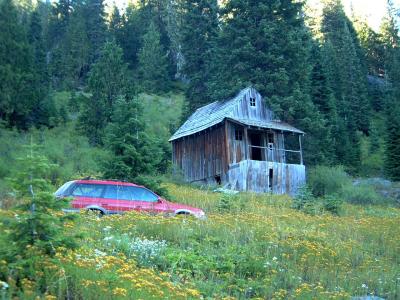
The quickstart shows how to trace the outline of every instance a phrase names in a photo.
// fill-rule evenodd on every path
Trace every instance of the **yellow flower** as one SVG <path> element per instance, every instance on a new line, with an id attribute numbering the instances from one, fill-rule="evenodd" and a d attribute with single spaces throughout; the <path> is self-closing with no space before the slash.
<path id="1" fill-rule="evenodd" d="M 118 288 L 114 288 L 113 291 L 113 295 L 118 296 L 124 296 L 124 298 L 127 294 L 127 290 L 126 289 L 117 287 Z"/>

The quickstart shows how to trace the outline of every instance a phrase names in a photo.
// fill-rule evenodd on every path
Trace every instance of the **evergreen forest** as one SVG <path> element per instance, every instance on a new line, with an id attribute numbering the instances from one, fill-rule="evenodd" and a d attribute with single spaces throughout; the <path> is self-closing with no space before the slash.
<path id="1" fill-rule="evenodd" d="M 386 11 L 379 28 L 372 28 L 364 16 L 345 10 L 345 0 L 320 0 L 318 7 L 307 0 L 132 0 L 123 7 L 101 0 L 0 0 L 0 299 L 347 299 L 364 296 L 400 299 L 399 256 L 400 238 L 400 9 L 393 0 L 384 0 Z M 303 157 L 307 172 L 307 184 L 295 195 L 219 194 L 208 187 L 185 184 L 178 172 L 172 172 L 170 137 L 197 109 L 212 102 L 233 98 L 241 89 L 253 86 L 262 96 L 277 118 L 304 131 Z M 123 215 L 98 217 L 90 214 L 62 214 L 69 201 L 54 201 L 54 191 L 67 181 L 86 177 L 123 180 L 144 185 L 171 201 L 201 207 L 209 219 L 201 221 L 186 217 L 167 218 L 134 212 Z"/>

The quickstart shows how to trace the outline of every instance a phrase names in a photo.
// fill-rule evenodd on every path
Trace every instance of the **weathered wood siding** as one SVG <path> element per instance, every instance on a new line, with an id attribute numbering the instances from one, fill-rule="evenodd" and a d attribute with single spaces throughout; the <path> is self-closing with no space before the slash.
<path id="1" fill-rule="evenodd" d="M 273 118 L 273 112 L 267 108 L 266 103 L 258 92 L 252 87 L 238 103 L 233 111 L 233 117 L 236 118 L 243 119 L 258 120 L 271 121 Z M 255 106 L 250 106 L 250 98 L 255 98 Z"/>
<path id="2" fill-rule="evenodd" d="M 255 161 L 251 160 L 244 160 L 239 163 L 231 165 L 226 178 L 227 181 L 233 189 L 241 191 L 267 192 L 271 192 L 275 194 L 282 194 L 286 193 L 291 194 L 295 194 L 299 187 L 305 184 L 305 166 L 303 165 L 279 163 L 277 162 Z M 271 168 L 273 171 L 273 176 L 272 191 L 269 190 L 269 173 Z"/>
<path id="3" fill-rule="evenodd" d="M 172 145 L 173 155 L 173 164 L 182 174 L 185 180 L 190 182 L 210 179 L 217 175 L 222 175 L 228 171 L 228 163 L 226 147 L 225 130 L 225 125 L 222 124 L 199 133 L 173 141 Z"/>
<path id="4" fill-rule="evenodd" d="M 247 138 L 249 130 L 248 128 L 230 121 L 227 121 L 227 128 L 229 159 L 229 164 L 234 164 L 247 159 L 251 159 L 251 147 L 250 140 Z M 259 129 L 252 129 L 251 132 L 257 132 L 261 137 L 261 147 L 268 147 L 268 134 L 272 134 L 273 138 L 272 149 L 261 149 L 262 155 L 262 160 L 274 161 L 284 163 L 286 162 L 285 157 L 285 152 L 280 150 L 284 148 L 284 135 L 283 133 L 271 130 Z M 243 133 L 242 140 L 236 140 L 235 135 L 235 130 L 241 130 Z"/>

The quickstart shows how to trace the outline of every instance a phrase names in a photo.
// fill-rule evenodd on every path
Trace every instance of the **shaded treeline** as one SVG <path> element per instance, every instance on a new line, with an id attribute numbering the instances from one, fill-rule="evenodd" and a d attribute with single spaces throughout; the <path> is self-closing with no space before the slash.
<path id="1" fill-rule="evenodd" d="M 172 90 L 183 89 L 186 97 L 186 105 L 183 116 L 178 116 L 182 121 L 197 108 L 212 101 L 229 98 L 246 86 L 252 85 L 259 90 L 278 117 L 305 131 L 305 161 L 307 165 L 324 164 L 341 164 L 354 174 L 381 174 L 384 165 L 387 177 L 400 180 L 400 66 L 399 37 L 396 25 L 397 14 L 389 0 L 387 13 L 379 32 L 375 32 L 362 20 L 347 17 L 340 0 L 324 0 L 322 13 L 317 16 L 305 9 L 303 3 L 290 0 L 253 1 L 230 0 L 219 6 L 216 0 L 145 0 L 130 5 L 122 11 L 113 6 L 107 14 L 102 0 L 61 0 L 53 4 L 40 2 L 35 7 L 9 0 L 2 0 L 0 6 L 0 117 L 5 126 L 26 130 L 32 127 L 53 127 L 76 116 L 77 129 L 88 137 L 91 144 L 107 148 L 115 155 L 109 163 L 109 176 L 133 178 L 138 174 L 167 168 L 157 165 L 167 153 L 166 141 L 160 141 L 148 136 L 141 115 L 141 92 L 161 94 Z M 71 91 L 71 102 L 54 105 L 54 93 L 63 90 Z"/>

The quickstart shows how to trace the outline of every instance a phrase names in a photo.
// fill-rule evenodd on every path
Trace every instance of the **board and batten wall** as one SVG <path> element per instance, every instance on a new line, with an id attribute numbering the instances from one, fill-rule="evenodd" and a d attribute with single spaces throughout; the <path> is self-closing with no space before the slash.
<path id="1" fill-rule="evenodd" d="M 206 181 L 218 175 L 222 176 L 228 171 L 229 160 L 226 149 L 226 131 L 225 124 L 223 123 L 198 133 L 176 140 L 172 142 L 173 160 L 174 165 L 182 174 L 185 180 L 189 182 L 198 181 Z"/>
<path id="2" fill-rule="evenodd" d="M 243 191 L 252 191 L 261 193 L 270 192 L 277 194 L 283 194 L 287 193 L 292 195 L 296 193 L 299 187 L 305 184 L 305 165 L 289 164 L 274 162 L 247 160 L 242 161 L 231 165 L 226 177 L 227 182 L 236 190 Z M 272 191 L 269 190 L 269 170 L 273 169 L 273 174 Z"/>

